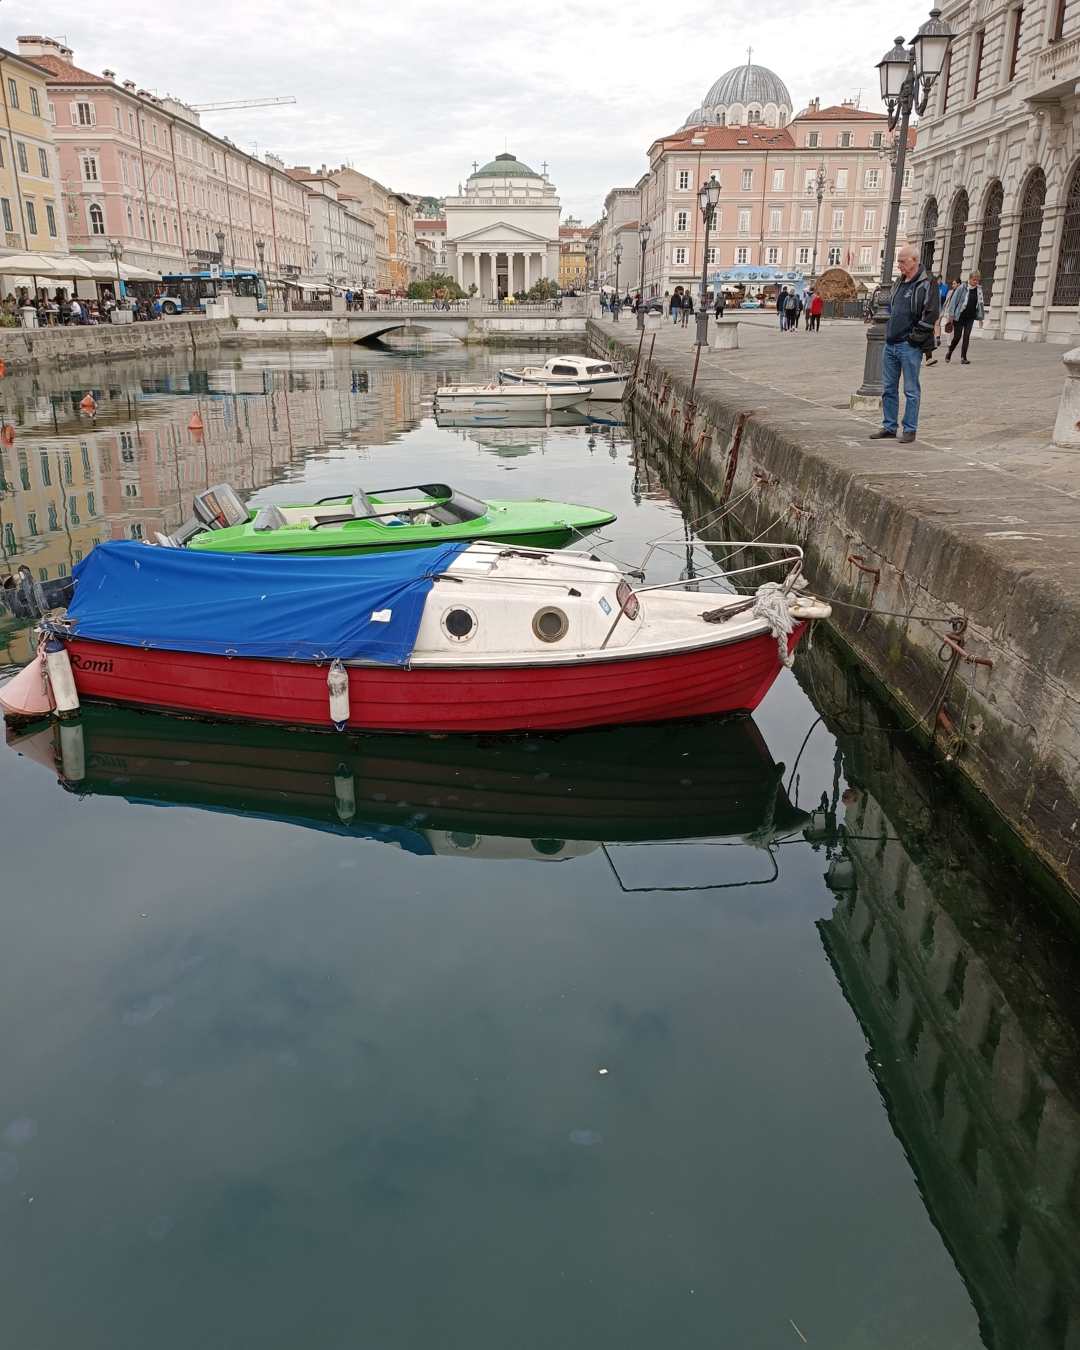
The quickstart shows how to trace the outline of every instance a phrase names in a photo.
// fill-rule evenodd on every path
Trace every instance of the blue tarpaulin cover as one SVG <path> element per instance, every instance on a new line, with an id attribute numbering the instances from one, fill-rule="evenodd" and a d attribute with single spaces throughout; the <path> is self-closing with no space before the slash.
<path id="1" fill-rule="evenodd" d="M 412 652 L 432 576 L 446 570 L 468 543 L 353 557 L 297 558 L 205 554 L 138 543 L 110 542 L 99 545 L 74 569 L 75 597 L 67 612 L 74 632 L 84 638 L 146 648 L 289 660 L 354 659 L 404 666 Z"/>

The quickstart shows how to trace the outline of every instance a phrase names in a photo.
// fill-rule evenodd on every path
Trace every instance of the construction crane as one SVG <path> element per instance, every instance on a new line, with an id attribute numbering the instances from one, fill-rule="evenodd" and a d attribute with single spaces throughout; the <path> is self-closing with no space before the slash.
<path id="1" fill-rule="evenodd" d="M 205 112 L 275 106 L 294 104 L 298 101 L 292 96 L 246 99 L 210 103 L 200 103 L 189 105 L 197 112 Z"/>

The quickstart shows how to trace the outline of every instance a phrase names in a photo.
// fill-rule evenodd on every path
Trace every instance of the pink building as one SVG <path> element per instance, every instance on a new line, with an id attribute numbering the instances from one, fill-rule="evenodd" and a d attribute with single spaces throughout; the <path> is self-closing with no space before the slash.
<path id="1" fill-rule="evenodd" d="M 643 273 L 646 293 L 659 294 L 701 277 L 704 230 L 696 196 L 701 183 L 714 175 L 722 188 L 709 243 L 709 267 L 758 266 L 800 271 L 808 277 L 838 266 L 848 272 L 855 283 L 871 287 L 880 274 L 891 181 L 891 140 L 885 115 L 846 103 L 822 108 L 819 99 L 794 116 L 789 92 L 781 79 L 764 67 L 745 65 L 723 74 L 678 132 L 655 140 L 649 149 L 649 169 L 635 189 L 640 195 L 640 218 L 651 226 Z M 905 177 L 898 242 L 907 236 L 911 176 Z"/>
<path id="2" fill-rule="evenodd" d="M 158 272 L 195 269 L 214 262 L 261 270 L 270 278 L 307 273 L 311 264 L 305 189 L 290 178 L 281 162 L 268 155 L 262 161 L 200 127 L 198 113 L 175 98 L 157 96 L 107 69 L 99 76 L 75 66 L 72 49 L 49 37 L 19 37 L 19 52 L 50 72 L 48 87 L 55 142 L 59 159 L 70 252 L 107 258 L 111 239 L 121 243 L 125 260 Z"/>

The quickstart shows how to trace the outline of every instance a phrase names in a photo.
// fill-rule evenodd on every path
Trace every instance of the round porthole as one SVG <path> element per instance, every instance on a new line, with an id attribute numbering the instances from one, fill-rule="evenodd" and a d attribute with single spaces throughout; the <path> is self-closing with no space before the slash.
<path id="1" fill-rule="evenodd" d="M 556 839 L 534 839 L 530 841 L 535 852 L 542 856 L 550 857 L 558 855 L 565 847 L 565 841 Z"/>
<path id="2" fill-rule="evenodd" d="M 533 632 L 541 641 L 550 643 L 557 642 L 566 635 L 569 625 L 568 618 L 562 610 L 552 607 L 545 607 L 535 613 L 532 623 Z"/>
<path id="3" fill-rule="evenodd" d="M 479 836 L 473 833 L 460 831 L 450 831 L 447 836 L 448 843 L 454 848 L 460 851 L 473 851 L 479 846 L 480 840 Z"/>
<path id="4" fill-rule="evenodd" d="M 442 627 L 447 636 L 457 642 L 464 642 L 473 636 L 477 627 L 477 620 L 474 612 L 462 605 L 448 609 L 444 614 L 442 620 Z"/>

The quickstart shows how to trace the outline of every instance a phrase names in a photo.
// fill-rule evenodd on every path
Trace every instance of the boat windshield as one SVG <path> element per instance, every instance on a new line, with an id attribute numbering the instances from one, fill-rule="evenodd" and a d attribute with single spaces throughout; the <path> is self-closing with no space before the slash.
<path id="1" fill-rule="evenodd" d="M 447 526 L 480 519 L 488 513 L 487 503 L 460 492 L 454 491 L 448 500 L 433 508 L 428 513 L 431 520 Z"/>

